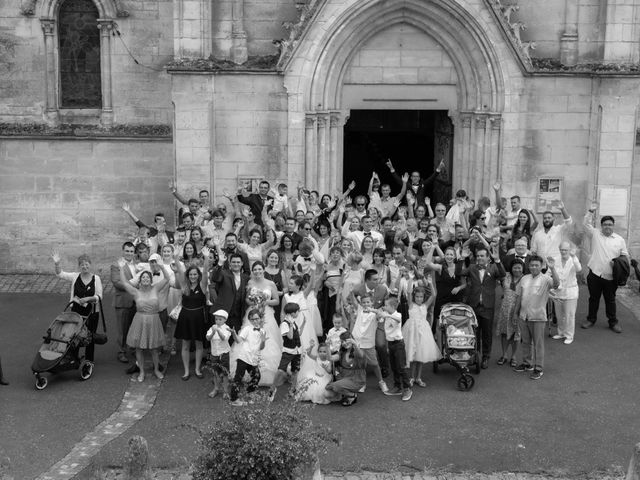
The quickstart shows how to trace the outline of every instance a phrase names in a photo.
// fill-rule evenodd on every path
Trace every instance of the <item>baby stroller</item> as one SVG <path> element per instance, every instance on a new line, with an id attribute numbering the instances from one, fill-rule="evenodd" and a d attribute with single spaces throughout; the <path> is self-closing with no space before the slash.
<path id="1" fill-rule="evenodd" d="M 37 390 L 42 390 L 48 386 L 48 378 L 40 374 L 47 372 L 53 374 L 65 371 L 79 369 L 81 380 L 88 380 L 93 372 L 93 363 L 79 356 L 80 347 L 86 347 L 92 343 L 99 344 L 106 344 L 106 326 L 101 301 L 99 313 L 95 310 L 86 317 L 68 310 L 74 303 L 70 302 L 51 324 L 43 337 L 43 343 L 36 355 L 31 367 L 36 379 L 35 386 Z M 91 333 L 97 329 L 98 315 L 102 318 L 104 334 Z"/>
<path id="2" fill-rule="evenodd" d="M 469 372 L 469 366 L 475 362 L 475 373 L 480 374 L 481 342 L 476 340 L 476 332 L 478 325 L 474 310 L 469 306 L 462 303 L 447 303 L 442 308 L 439 319 L 439 326 L 441 334 L 441 349 L 443 358 L 433 364 L 434 373 L 437 373 L 440 364 L 447 362 L 456 368 L 460 375 L 457 384 L 458 389 L 463 391 L 470 390 L 474 385 L 475 379 Z"/>

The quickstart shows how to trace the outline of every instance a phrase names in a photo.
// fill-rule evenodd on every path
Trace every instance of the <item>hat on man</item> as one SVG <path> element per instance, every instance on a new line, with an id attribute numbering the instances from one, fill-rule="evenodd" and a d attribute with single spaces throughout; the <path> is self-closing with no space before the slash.
<path id="1" fill-rule="evenodd" d="M 162 263 L 162 259 L 160 255 L 156 253 L 155 253 L 151 255 L 150 255 L 149 259 L 150 263 L 151 261 L 155 261 L 159 263 Z"/>
<path id="2" fill-rule="evenodd" d="M 224 317 L 222 318 L 228 319 L 228 313 L 223 309 L 219 309 L 221 310 L 218 310 L 213 313 L 214 317 L 217 316 Z"/>

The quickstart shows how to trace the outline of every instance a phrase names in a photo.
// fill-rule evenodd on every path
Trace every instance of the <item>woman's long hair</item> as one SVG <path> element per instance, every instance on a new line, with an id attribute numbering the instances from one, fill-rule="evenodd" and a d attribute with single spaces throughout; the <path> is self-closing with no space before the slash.
<path id="1" fill-rule="evenodd" d="M 197 287 L 201 284 L 202 277 L 202 273 L 200 269 L 195 265 L 191 265 L 186 269 L 185 274 L 184 282 L 182 286 L 182 290 L 184 295 L 188 295 L 191 290 L 191 284 L 189 279 L 189 275 L 192 270 L 196 270 L 198 273 Z"/>

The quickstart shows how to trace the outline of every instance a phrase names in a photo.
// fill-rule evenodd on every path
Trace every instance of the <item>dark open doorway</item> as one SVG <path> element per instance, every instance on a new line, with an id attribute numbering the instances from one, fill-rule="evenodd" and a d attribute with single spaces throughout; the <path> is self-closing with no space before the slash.
<path id="1" fill-rule="evenodd" d="M 418 170 L 423 178 L 430 176 L 442 157 L 447 166 L 445 174 L 450 182 L 453 150 L 453 126 L 446 111 L 384 110 L 352 110 L 344 132 L 344 186 L 353 180 L 357 181 L 355 194 L 366 194 L 370 178 L 373 171 L 377 172 L 383 184 L 388 182 L 392 188 L 392 195 L 399 193 L 400 185 L 394 182 L 385 163 L 390 158 L 398 174 Z M 430 195 L 433 202 L 448 202 L 451 197 L 451 188 L 438 185 Z"/>

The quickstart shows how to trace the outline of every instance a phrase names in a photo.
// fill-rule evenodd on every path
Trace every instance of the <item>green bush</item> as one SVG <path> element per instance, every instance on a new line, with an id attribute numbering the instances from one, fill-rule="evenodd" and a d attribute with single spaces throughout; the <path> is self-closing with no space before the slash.
<path id="1" fill-rule="evenodd" d="M 325 453 L 329 444 L 339 440 L 328 428 L 313 425 L 308 413 L 312 406 L 298 403 L 291 400 L 269 403 L 264 394 L 254 394 L 252 403 L 244 407 L 226 407 L 221 418 L 211 427 L 200 432 L 201 455 L 196 459 L 193 468 L 193 480 L 291 480 L 312 469 L 319 455 Z"/>

